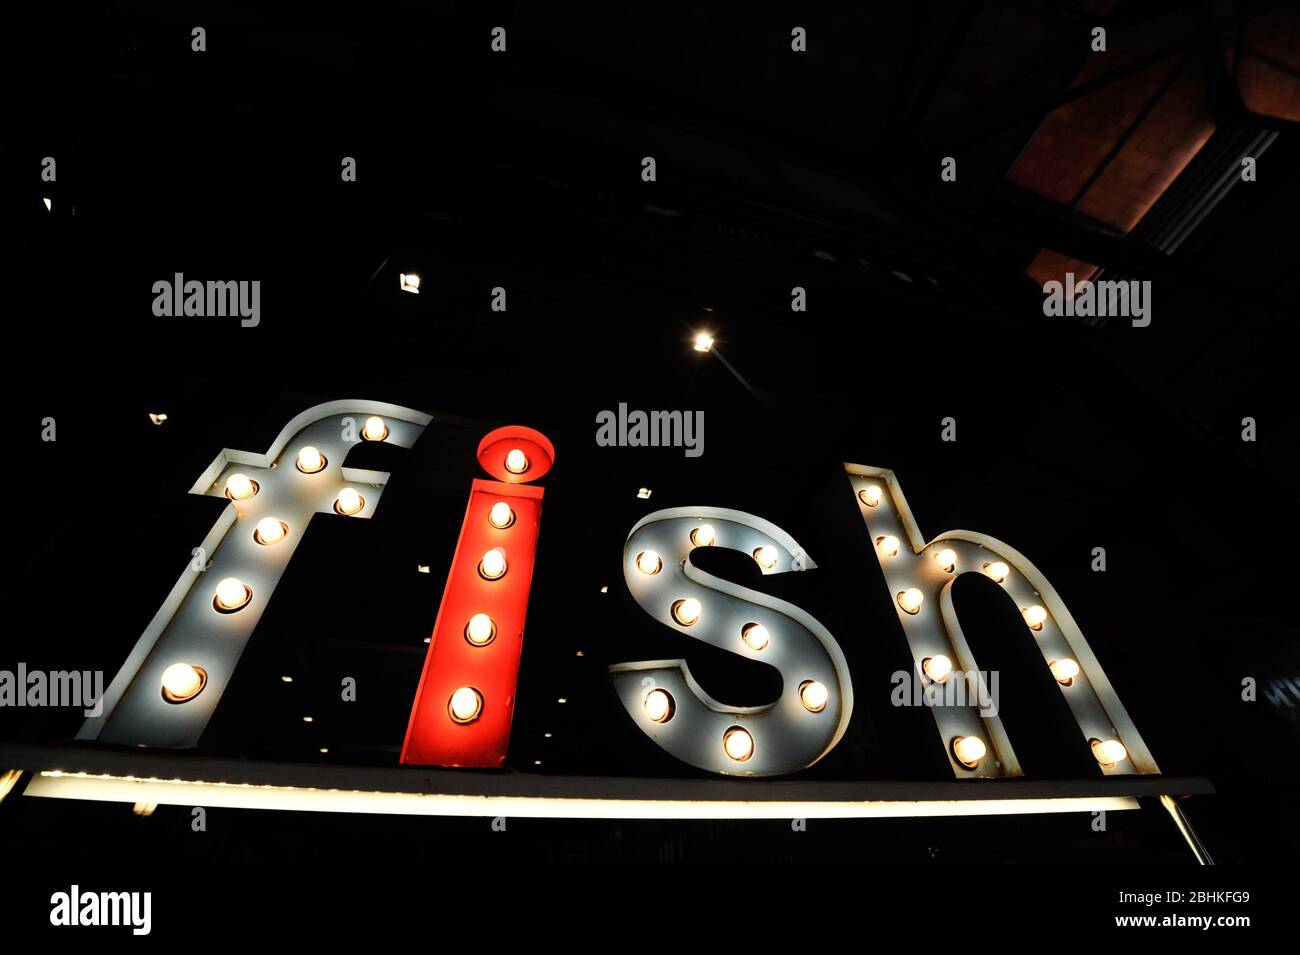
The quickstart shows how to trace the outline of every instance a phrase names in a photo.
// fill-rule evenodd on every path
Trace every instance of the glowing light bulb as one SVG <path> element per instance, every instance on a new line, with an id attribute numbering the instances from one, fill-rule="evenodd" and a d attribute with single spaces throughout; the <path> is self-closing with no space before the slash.
<path id="1" fill-rule="evenodd" d="M 997 562 L 985 563 L 982 568 L 984 573 L 991 579 L 1001 584 L 1009 574 L 1009 569 L 1008 565 L 998 560 Z"/>
<path id="2" fill-rule="evenodd" d="M 186 663 L 176 663 L 167 667 L 162 674 L 161 681 L 163 696 L 170 702 L 182 702 L 191 699 L 201 691 L 206 682 L 206 675 L 202 669 Z"/>
<path id="3" fill-rule="evenodd" d="M 639 553 L 636 558 L 636 566 L 641 573 L 648 575 L 653 575 L 658 573 L 662 566 L 662 561 L 659 554 L 655 551 L 651 550 L 646 550 Z"/>
<path id="4" fill-rule="evenodd" d="M 505 459 L 505 466 L 508 471 L 515 474 L 523 473 L 529 467 L 529 462 L 524 452 L 517 448 L 509 451 Z"/>
<path id="5" fill-rule="evenodd" d="M 811 712 L 816 713 L 825 709 L 829 698 L 829 693 L 825 685 L 816 681 L 810 680 L 802 683 L 800 687 L 800 700 L 804 707 Z"/>
<path id="6" fill-rule="evenodd" d="M 475 646 L 484 646 L 492 641 L 496 633 L 496 625 L 489 615 L 479 612 L 470 617 L 465 629 L 465 636 L 468 642 Z"/>
<path id="7" fill-rule="evenodd" d="M 874 507 L 878 506 L 881 498 L 881 488 L 877 485 L 872 485 L 863 489 L 859 492 L 858 496 L 862 503 L 870 507 Z"/>
<path id="8" fill-rule="evenodd" d="M 244 500 L 250 498 L 256 494 L 258 490 L 257 484 L 244 474 L 235 473 L 228 478 L 225 490 L 226 496 L 234 500 Z"/>
<path id="9" fill-rule="evenodd" d="M 388 429 L 383 418 L 378 416 L 372 416 L 366 419 L 363 429 L 363 436 L 366 441 L 382 441 L 388 436 Z"/>
<path id="10" fill-rule="evenodd" d="M 923 602 L 923 594 L 918 588 L 910 588 L 897 594 L 897 601 L 900 607 L 906 612 L 910 614 L 915 614 L 919 612 Z"/>
<path id="11" fill-rule="evenodd" d="M 1080 673 L 1080 668 L 1076 661 L 1067 658 L 1050 662 L 1049 668 L 1054 678 L 1063 686 L 1071 686 L 1073 679 Z"/>
<path id="12" fill-rule="evenodd" d="M 287 532 L 287 526 L 277 518 L 271 517 L 265 517 L 258 522 L 255 528 L 254 537 L 257 542 L 264 545 L 271 545 L 283 539 Z"/>
<path id="13" fill-rule="evenodd" d="M 756 623 L 751 623 L 742 628 L 742 639 L 753 651 L 761 651 L 769 645 L 770 635 L 766 627 Z"/>
<path id="14" fill-rule="evenodd" d="M 882 556 L 889 557 L 897 556 L 899 548 L 899 542 L 897 537 L 891 535 L 888 535 L 877 538 L 876 543 L 879 552 Z"/>
<path id="15" fill-rule="evenodd" d="M 952 662 L 946 655 L 937 654 L 923 659 L 922 664 L 923 671 L 927 677 L 936 683 L 944 683 L 952 670 Z"/>
<path id="16" fill-rule="evenodd" d="M 748 760 L 752 756 L 754 749 L 754 742 L 750 733 L 742 727 L 734 726 L 727 729 L 723 735 L 723 748 L 727 756 L 736 761 L 741 762 Z"/>
<path id="17" fill-rule="evenodd" d="M 954 755 L 958 762 L 967 768 L 972 769 L 983 759 L 987 752 L 985 744 L 980 738 L 970 736 L 960 737 L 953 739 L 952 748 Z"/>
<path id="18" fill-rule="evenodd" d="M 494 548 L 483 555 L 479 564 L 479 572 L 485 579 L 494 580 L 500 578 L 506 573 L 507 567 L 504 550 L 500 548 Z"/>
<path id="19" fill-rule="evenodd" d="M 215 603 L 218 609 L 228 611 L 238 610 L 248 603 L 251 598 L 251 590 L 239 579 L 232 577 L 221 579 L 217 586 L 215 598 Z"/>
<path id="20" fill-rule="evenodd" d="M 1090 744 L 1094 756 L 1103 768 L 1112 768 L 1118 763 L 1124 761 L 1129 756 L 1125 747 L 1120 741 L 1113 739 L 1103 740 L 1093 739 Z"/>
<path id="21" fill-rule="evenodd" d="M 696 546 L 713 546 L 716 540 L 715 530 L 711 525 L 703 524 L 693 529 L 690 534 L 691 542 Z"/>
<path id="22" fill-rule="evenodd" d="M 763 545 L 754 550 L 753 557 L 760 567 L 765 570 L 770 570 L 776 566 L 779 554 L 775 547 L 768 545 Z"/>
<path id="23" fill-rule="evenodd" d="M 297 456 L 296 465 L 299 470 L 305 473 L 314 473 L 323 469 L 326 463 L 326 459 L 316 447 L 308 445 L 300 449 Z"/>
<path id="24" fill-rule="evenodd" d="M 647 717 L 652 721 L 658 723 L 664 723 L 670 720 L 674 714 L 675 708 L 674 702 L 670 694 L 662 689 L 653 689 L 647 694 L 644 704 Z"/>
<path id="25" fill-rule="evenodd" d="M 706 352 L 710 350 L 714 342 L 714 338 L 707 332 L 701 332 L 696 334 L 694 341 L 694 350 L 702 352 Z"/>
<path id="26" fill-rule="evenodd" d="M 504 501 L 498 501 L 492 505 L 489 514 L 489 521 L 491 525 L 499 529 L 503 529 L 511 526 L 515 520 L 515 514 L 508 504 Z"/>
<path id="27" fill-rule="evenodd" d="M 399 288 L 403 291 L 418 294 L 420 290 L 420 278 L 419 274 L 413 273 L 399 273 Z"/>
<path id="28" fill-rule="evenodd" d="M 1047 612 L 1042 606 L 1034 605 L 1027 608 L 1022 611 L 1022 616 L 1029 627 L 1034 630 L 1041 630 L 1047 617 Z"/>
<path id="29" fill-rule="evenodd" d="M 482 710 L 483 700 L 481 693 L 475 688 L 468 686 L 463 686 L 454 691 L 449 701 L 449 713 L 454 722 L 461 723 L 468 723 L 478 718 Z"/>
<path id="30" fill-rule="evenodd" d="M 954 571 L 956 566 L 957 558 L 956 552 L 951 549 L 942 549 L 935 556 L 936 560 L 945 571 L 950 573 Z"/>
<path id="31" fill-rule="evenodd" d="M 346 487 L 341 489 L 336 500 L 335 509 L 339 514 L 351 515 L 360 511 L 364 505 L 364 499 L 354 488 Z"/>
<path id="32" fill-rule="evenodd" d="M 700 617 L 702 610 L 701 602 L 694 598 L 687 598 L 676 601 L 672 606 L 672 615 L 679 624 L 686 626 L 693 625 Z"/>

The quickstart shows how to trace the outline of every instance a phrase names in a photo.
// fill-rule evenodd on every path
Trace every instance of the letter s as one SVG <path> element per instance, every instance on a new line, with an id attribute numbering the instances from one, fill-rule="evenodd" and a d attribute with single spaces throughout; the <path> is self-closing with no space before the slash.
<path id="1" fill-rule="evenodd" d="M 829 752 L 845 733 L 852 711 L 852 684 L 845 658 L 834 637 L 817 619 L 795 605 L 720 579 L 698 568 L 692 560 L 694 529 L 712 527 L 713 544 L 753 556 L 765 575 L 816 567 L 796 541 L 778 526 L 751 514 L 724 508 L 688 507 L 656 511 L 635 524 L 624 547 L 624 579 L 634 599 L 654 619 L 708 644 L 775 667 L 784 680 L 778 700 L 759 707 L 731 707 L 709 697 L 692 676 L 684 659 L 617 664 L 610 668 L 616 691 L 636 725 L 676 758 L 708 771 L 730 775 L 761 776 L 790 773 L 814 764 Z M 681 601 L 699 601 L 698 618 L 688 624 L 680 613 Z M 755 624 L 766 628 L 766 635 L 749 630 Z"/>

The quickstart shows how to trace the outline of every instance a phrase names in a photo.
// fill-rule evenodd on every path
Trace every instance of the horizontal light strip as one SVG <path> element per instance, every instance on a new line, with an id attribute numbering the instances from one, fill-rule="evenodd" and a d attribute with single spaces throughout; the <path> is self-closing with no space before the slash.
<path id="1" fill-rule="evenodd" d="M 327 789 L 69 773 L 44 770 L 28 784 L 25 794 L 34 797 L 251 809 L 437 816 L 596 819 L 734 819 L 877 818 L 1042 814 L 1133 810 L 1139 808 L 1135 797 L 1109 796 L 971 800 L 785 801 L 627 799 L 501 795 L 487 796 Z"/>

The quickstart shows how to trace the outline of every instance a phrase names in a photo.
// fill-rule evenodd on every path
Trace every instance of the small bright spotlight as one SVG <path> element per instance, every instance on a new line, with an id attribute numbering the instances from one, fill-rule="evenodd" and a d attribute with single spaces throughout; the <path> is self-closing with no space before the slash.
<path id="1" fill-rule="evenodd" d="M 716 537 L 715 530 L 710 524 L 703 524 L 693 529 L 690 533 L 691 542 L 696 546 L 703 547 L 715 545 Z"/>
<path id="2" fill-rule="evenodd" d="M 419 274 L 413 273 L 399 273 L 399 286 L 402 291 L 418 294 L 420 290 L 420 278 Z"/>
<path id="3" fill-rule="evenodd" d="M 749 648 L 755 651 L 762 651 L 770 644 L 770 635 L 766 627 L 757 623 L 749 623 L 742 628 L 742 639 Z"/>
<path id="4" fill-rule="evenodd" d="M 723 748 L 727 756 L 736 761 L 741 762 L 748 760 L 752 756 L 754 749 L 754 742 L 752 736 L 747 730 L 739 726 L 732 726 L 723 733 Z"/>
<path id="5" fill-rule="evenodd" d="M 313 446 L 304 446 L 298 453 L 296 461 L 297 468 L 304 473 L 315 473 L 325 468 L 326 460 L 323 454 Z"/>
<path id="6" fill-rule="evenodd" d="M 987 753 L 985 743 L 979 737 L 963 736 L 958 736 L 952 742 L 952 752 L 959 763 L 969 769 L 974 769 Z"/>
<path id="7" fill-rule="evenodd" d="M 1067 658 L 1050 662 L 1049 668 L 1054 678 L 1063 686 L 1071 686 L 1074 678 L 1079 674 L 1080 668 L 1075 660 Z"/>
<path id="8" fill-rule="evenodd" d="M 364 507 L 364 498 L 354 488 L 344 487 L 338 494 L 335 504 L 335 511 L 344 515 L 356 514 Z"/>
<path id="9" fill-rule="evenodd" d="M 886 535 L 876 539 L 876 545 L 879 552 L 882 556 L 889 557 L 893 557 L 897 555 L 899 550 L 899 542 L 897 537 L 890 535 Z"/>
<path id="10" fill-rule="evenodd" d="M 649 499 L 652 493 L 651 489 L 644 487 L 638 488 L 637 497 L 640 499 Z"/>
<path id="11" fill-rule="evenodd" d="M 237 578 L 229 577 L 221 580 L 217 586 L 214 602 L 216 609 L 227 612 L 232 612 L 240 609 L 248 603 L 252 595 L 251 589 Z"/>
<path id="12" fill-rule="evenodd" d="M 769 570 L 775 567 L 777 563 L 779 554 L 776 548 L 770 545 L 762 545 L 754 550 L 753 555 L 754 559 L 763 570 Z"/>
<path id="13" fill-rule="evenodd" d="M 827 688 L 819 681 L 807 680 L 800 685 L 800 700 L 804 707 L 811 712 L 816 713 L 823 711 L 828 703 L 829 695 Z"/>
<path id="14" fill-rule="evenodd" d="M 363 427 L 362 435 L 365 440 L 374 442 L 383 441 L 388 435 L 388 428 L 383 418 L 378 416 L 372 416 L 367 418 Z"/>
<path id="15" fill-rule="evenodd" d="M 935 556 L 937 563 L 942 567 L 944 571 L 950 573 L 954 571 L 956 566 L 957 558 L 956 552 L 951 549 L 942 549 Z"/>
<path id="16" fill-rule="evenodd" d="M 510 450 L 507 454 L 505 460 L 505 467 L 511 474 L 520 474 L 527 470 L 529 466 L 528 458 L 522 450 L 516 448 Z"/>
<path id="17" fill-rule="evenodd" d="M 1093 754 L 1102 767 L 1108 769 L 1112 768 L 1118 763 L 1127 759 L 1128 754 L 1124 745 L 1116 739 L 1100 740 L 1095 738 L 1090 741 Z"/>
<path id="18" fill-rule="evenodd" d="M 165 413 L 149 413 L 149 418 L 154 425 L 161 425 L 168 420 L 168 415 Z"/>
<path id="19" fill-rule="evenodd" d="M 501 529 L 510 527 L 515 522 L 515 514 L 508 504 L 504 501 L 498 501 L 492 505 L 489 514 L 489 521 L 492 526 Z"/>
<path id="20" fill-rule="evenodd" d="M 909 614 L 915 614 L 919 612 L 923 602 L 923 594 L 918 588 L 910 588 L 897 594 L 897 602 L 902 609 Z"/>
<path id="21" fill-rule="evenodd" d="M 205 685 L 207 678 L 206 673 L 202 668 L 184 663 L 177 663 L 166 667 L 161 678 L 162 697 L 169 702 L 180 703 L 195 698 Z"/>
<path id="22" fill-rule="evenodd" d="M 475 688 L 468 686 L 463 686 L 454 691 L 449 701 L 449 714 L 454 722 L 462 724 L 471 722 L 479 717 L 483 706 L 483 699 L 481 693 Z"/>
<path id="23" fill-rule="evenodd" d="M 639 553 L 636 558 L 636 566 L 641 573 L 648 575 L 653 575 L 658 573 L 662 566 L 662 560 L 659 554 L 653 550 L 646 550 Z"/>
<path id="24" fill-rule="evenodd" d="M 697 622 L 702 612 L 701 602 L 695 598 L 684 598 L 674 602 L 671 609 L 674 619 L 683 626 L 690 626 Z"/>
<path id="25" fill-rule="evenodd" d="M 228 478 L 225 489 L 226 496 L 233 500 L 243 500 L 253 497 L 258 491 L 259 485 L 244 474 L 234 473 Z"/>
<path id="26" fill-rule="evenodd" d="M 657 688 L 650 691 L 646 696 L 644 704 L 647 717 L 652 721 L 658 723 L 666 723 L 673 717 L 675 710 L 675 704 L 671 695 L 665 690 Z"/>
<path id="27" fill-rule="evenodd" d="M 1004 582 L 1009 573 L 1009 569 L 1008 565 L 1000 561 L 995 562 L 987 562 L 982 565 L 983 572 L 991 579 L 999 583 Z"/>
<path id="28" fill-rule="evenodd" d="M 952 670 L 952 662 L 946 655 L 937 654 L 926 658 L 922 662 L 922 670 L 928 678 L 936 683 L 944 683 Z"/>
<path id="29" fill-rule="evenodd" d="M 477 647 L 487 646 L 497 634 L 497 626 L 493 619 L 484 613 L 477 613 L 469 619 L 469 623 L 465 624 L 465 639 Z"/>
<path id="30" fill-rule="evenodd" d="M 280 679 L 284 683 L 293 683 L 293 677 L 288 675 L 282 675 Z"/>
<path id="31" fill-rule="evenodd" d="M 706 332 L 700 332 L 696 334 L 694 341 L 694 350 L 701 352 L 708 352 L 714 343 L 714 339 L 712 335 Z"/>
<path id="32" fill-rule="evenodd" d="M 872 507 L 878 506 L 881 498 L 881 488 L 877 485 L 871 485 L 861 490 L 858 496 L 861 502 L 867 506 Z"/>
<path id="33" fill-rule="evenodd" d="M 258 521 L 253 535 L 257 543 L 264 545 L 270 545 L 278 542 L 286 536 L 288 528 L 284 522 L 274 517 L 266 517 Z"/>
<path id="34" fill-rule="evenodd" d="M 1022 615 L 1027 625 L 1034 630 L 1041 630 L 1047 617 L 1047 613 L 1045 609 L 1038 605 L 1033 605 L 1023 610 Z"/>
<path id="35" fill-rule="evenodd" d="M 43 197 L 42 201 L 47 211 L 52 211 L 52 200 L 47 197 Z"/>
<path id="36" fill-rule="evenodd" d="M 488 580 L 495 580 L 500 578 L 506 573 L 507 565 L 503 548 L 495 548 L 486 552 L 481 559 L 478 568 L 480 575 Z"/>

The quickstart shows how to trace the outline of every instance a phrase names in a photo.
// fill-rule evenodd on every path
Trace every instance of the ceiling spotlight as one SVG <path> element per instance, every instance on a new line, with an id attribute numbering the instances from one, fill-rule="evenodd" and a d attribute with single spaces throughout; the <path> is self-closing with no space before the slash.
<path id="1" fill-rule="evenodd" d="M 636 558 L 636 566 L 641 573 L 648 575 L 653 575 L 658 573 L 662 566 L 662 560 L 659 554 L 653 550 L 646 550 L 639 553 Z"/>
<path id="2" fill-rule="evenodd" d="M 307 723 L 313 723 L 315 718 L 309 715 L 302 716 L 302 722 Z"/>
<path id="3" fill-rule="evenodd" d="M 945 682 L 952 670 L 952 662 L 946 655 L 938 654 L 923 659 L 922 664 L 923 673 L 933 682 L 941 684 Z"/>
<path id="4" fill-rule="evenodd" d="M 448 707 L 450 716 L 453 721 L 460 724 L 468 723 L 478 718 L 481 713 L 483 705 L 483 696 L 475 687 L 463 686 L 454 691 L 450 698 Z"/>
<path id="5" fill-rule="evenodd" d="M 766 627 L 757 623 L 749 623 L 742 628 L 742 639 L 749 648 L 755 651 L 761 651 L 769 645 L 770 635 Z"/>
<path id="6" fill-rule="evenodd" d="M 161 679 L 161 689 L 164 700 L 171 703 L 181 703 L 192 699 L 202 691 L 207 681 L 207 674 L 203 668 L 184 663 L 177 663 L 169 666 L 164 670 Z"/>
<path id="7" fill-rule="evenodd" d="M 710 524 L 703 524 L 693 529 L 690 533 L 690 540 L 696 546 L 703 547 L 715 545 L 716 537 L 715 530 Z"/>
<path id="8" fill-rule="evenodd" d="M 1075 660 L 1067 658 L 1049 662 L 1049 668 L 1054 678 L 1063 686 L 1071 686 L 1074 678 L 1079 674 L 1080 668 Z"/>
<path id="9" fill-rule="evenodd" d="M 952 740 L 952 750 L 957 762 L 969 769 L 974 769 L 985 756 L 987 751 L 984 743 L 980 738 L 971 736 L 958 736 Z"/>
<path id="10" fill-rule="evenodd" d="M 526 471 L 529 466 L 528 458 L 522 450 L 516 448 L 510 450 L 507 454 L 505 460 L 505 466 L 506 470 L 513 474 L 520 474 Z"/>
<path id="11" fill-rule="evenodd" d="M 1124 745 L 1116 739 L 1101 740 L 1094 738 L 1090 740 L 1092 752 L 1097 761 L 1103 768 L 1108 769 L 1114 768 L 1116 764 L 1127 759 L 1128 754 Z"/>
<path id="12" fill-rule="evenodd" d="M 675 704 L 671 695 L 665 690 L 656 688 L 650 691 L 646 696 L 644 704 L 647 717 L 652 721 L 658 723 L 665 723 L 672 719 L 675 711 Z"/>
<path id="13" fill-rule="evenodd" d="M 741 762 L 746 761 L 752 756 L 754 749 L 754 742 L 750 733 L 741 726 L 732 726 L 723 733 L 723 748 L 727 756 L 736 761 Z"/>
<path id="14" fill-rule="evenodd" d="M 52 200 L 47 197 L 43 197 L 42 201 L 47 211 L 52 211 Z"/>
<path id="15" fill-rule="evenodd" d="M 418 294 L 420 290 L 420 278 L 419 274 L 413 273 L 399 273 L 399 286 L 402 291 Z"/>
<path id="16" fill-rule="evenodd" d="M 870 507 L 874 507 L 878 506 L 881 498 L 881 488 L 877 485 L 871 485 L 859 491 L 858 497 L 863 504 Z"/>
<path id="17" fill-rule="evenodd" d="M 508 504 L 504 501 L 498 501 L 492 505 L 489 514 L 489 521 L 492 526 L 501 529 L 510 527 L 515 521 L 515 514 Z"/>
<path id="18" fill-rule="evenodd" d="M 500 578 L 506 573 L 507 565 L 503 549 L 498 547 L 487 551 L 480 560 L 478 567 L 479 575 L 488 580 L 495 580 Z"/>
<path id="19" fill-rule="evenodd" d="M 280 678 L 283 683 L 293 683 L 293 677 L 288 675 L 284 675 Z"/>
<path id="20" fill-rule="evenodd" d="M 910 588 L 897 594 L 897 601 L 900 607 L 906 612 L 914 615 L 918 613 L 923 603 L 923 594 L 918 588 Z"/>
<path id="21" fill-rule="evenodd" d="M 677 622 L 683 626 L 690 626 L 697 622 L 702 612 L 701 602 L 695 598 L 684 598 L 674 602 L 671 609 L 672 615 Z"/>
<path id="22" fill-rule="evenodd" d="M 1022 616 L 1029 627 L 1036 631 L 1042 630 L 1044 622 L 1047 618 L 1047 611 L 1042 607 L 1038 605 L 1034 605 L 1027 608 L 1022 611 Z"/>
<path id="23" fill-rule="evenodd" d="M 651 489 L 644 487 L 638 488 L 637 497 L 640 499 L 649 499 L 652 493 Z"/>
<path id="24" fill-rule="evenodd" d="M 809 712 L 816 713 L 823 711 L 828 703 L 829 695 L 828 691 L 824 684 L 813 680 L 808 680 L 800 684 L 800 701 Z"/>
<path id="25" fill-rule="evenodd" d="M 753 555 L 754 559 L 763 570 L 769 570 L 775 567 L 778 560 L 779 554 L 776 548 L 770 545 L 762 545 L 754 550 Z"/>
<path id="26" fill-rule="evenodd" d="M 264 545 L 269 545 L 279 542 L 287 535 L 288 527 L 286 523 L 274 517 L 266 517 L 258 521 L 254 531 L 254 538 L 257 543 Z"/>
<path id="27" fill-rule="evenodd" d="M 225 495 L 232 500 L 245 500 L 255 495 L 259 489 L 259 484 L 242 473 L 234 473 L 228 478 L 225 488 Z"/>
<path id="28" fill-rule="evenodd" d="M 713 336 L 706 332 L 700 332 L 696 334 L 694 341 L 694 350 L 701 352 L 708 352 L 711 348 L 714 342 Z"/>
<path id="29" fill-rule="evenodd" d="M 154 425 L 161 425 L 168 420 L 168 415 L 165 413 L 149 413 L 149 418 Z"/>
<path id="30" fill-rule="evenodd" d="M 945 572 L 952 573 L 955 569 L 957 560 L 957 556 L 955 551 L 951 549 L 944 549 L 937 552 L 935 556 L 936 561 L 942 568 Z"/>
<path id="31" fill-rule="evenodd" d="M 899 542 L 897 537 L 890 535 L 886 535 L 877 538 L 875 543 L 880 554 L 885 557 L 893 557 L 898 554 L 899 546 Z"/>
<path id="32" fill-rule="evenodd" d="M 469 620 L 464 631 L 466 640 L 472 645 L 481 647 L 486 645 L 494 639 L 497 629 L 495 623 L 489 615 L 480 612 L 473 615 Z"/>
<path id="33" fill-rule="evenodd" d="M 234 612 L 245 606 L 251 599 L 252 593 L 251 588 L 238 579 L 233 577 L 223 578 L 218 584 L 214 600 L 214 608 L 221 612 Z"/>
<path id="34" fill-rule="evenodd" d="M 363 497 L 352 487 L 344 487 L 338 494 L 334 507 L 337 513 L 347 516 L 358 513 L 364 506 L 365 502 Z"/>
<path id="35" fill-rule="evenodd" d="M 366 419 L 363 428 L 362 435 L 365 440 L 376 442 L 385 440 L 389 432 L 386 423 L 382 417 L 372 416 Z"/>
<path id="36" fill-rule="evenodd" d="M 982 570 L 988 577 L 996 582 L 1000 583 L 1004 582 L 1009 573 L 1009 568 L 1007 564 L 998 560 L 997 562 L 985 562 L 982 566 Z"/>
<path id="37" fill-rule="evenodd" d="M 326 458 L 316 447 L 308 445 L 299 450 L 296 460 L 296 466 L 302 473 L 317 473 L 326 466 Z"/>

